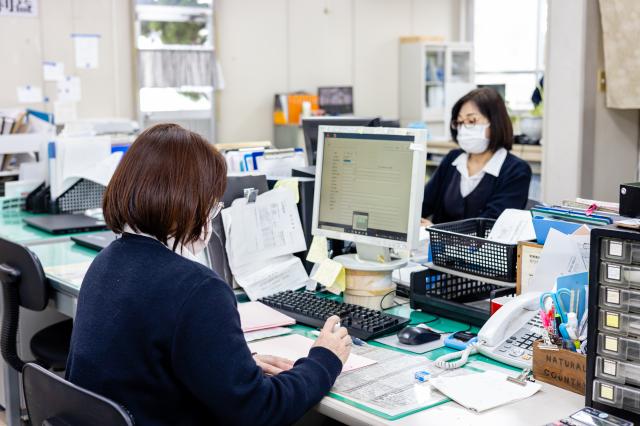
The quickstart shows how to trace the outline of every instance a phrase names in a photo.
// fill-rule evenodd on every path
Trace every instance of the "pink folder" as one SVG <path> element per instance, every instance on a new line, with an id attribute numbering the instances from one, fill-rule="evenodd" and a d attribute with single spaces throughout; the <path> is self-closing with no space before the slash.
<path id="1" fill-rule="evenodd" d="M 240 316 L 242 331 L 245 333 L 253 331 L 267 329 L 276 327 L 287 326 L 295 324 L 295 320 L 292 318 L 278 311 L 259 302 L 238 303 L 238 309 Z"/>

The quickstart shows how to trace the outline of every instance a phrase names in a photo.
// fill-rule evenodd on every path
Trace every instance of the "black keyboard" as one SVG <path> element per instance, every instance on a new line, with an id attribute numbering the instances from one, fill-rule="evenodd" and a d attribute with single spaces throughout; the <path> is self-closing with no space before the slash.
<path id="1" fill-rule="evenodd" d="M 348 329 L 350 335 L 365 340 L 391 333 L 404 327 L 409 323 L 409 319 L 392 315 L 357 305 L 344 303 L 329 299 L 320 297 L 311 292 L 286 291 L 260 299 L 259 301 L 293 318 L 299 323 L 314 327 L 321 328 L 329 316 L 336 315 L 341 318 L 340 324 Z"/>

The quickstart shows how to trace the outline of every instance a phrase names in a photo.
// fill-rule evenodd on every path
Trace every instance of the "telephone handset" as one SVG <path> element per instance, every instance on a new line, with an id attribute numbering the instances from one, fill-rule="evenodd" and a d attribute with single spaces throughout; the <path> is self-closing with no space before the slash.
<path id="1" fill-rule="evenodd" d="M 469 354 L 477 352 L 496 360 L 520 368 L 532 368 L 532 354 L 533 342 L 541 338 L 542 326 L 538 316 L 540 292 L 534 292 L 521 295 L 508 302 L 494 314 L 490 318 L 478 333 L 478 342 L 474 345 L 470 345 L 465 351 L 444 355 L 435 361 L 436 366 L 447 369 L 458 368 L 465 364 Z M 456 358 L 461 358 L 456 362 L 448 361 Z"/>

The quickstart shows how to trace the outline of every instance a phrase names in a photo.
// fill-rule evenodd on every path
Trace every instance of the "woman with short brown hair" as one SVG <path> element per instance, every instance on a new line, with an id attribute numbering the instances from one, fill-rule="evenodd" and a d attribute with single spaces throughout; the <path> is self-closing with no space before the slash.
<path id="1" fill-rule="evenodd" d="M 95 258 L 84 279 L 79 297 L 66 375 L 70 381 L 122 404 L 133 416 L 137 424 L 289 424 L 297 420 L 329 391 L 348 356 L 351 341 L 345 328 L 333 329 L 339 318 L 330 317 L 308 356 L 295 363 L 274 357 L 252 355 L 243 336 L 233 291 L 215 272 L 193 261 L 208 243 L 211 220 L 219 211 L 226 183 L 226 168 L 223 156 L 202 137 L 175 124 L 161 124 L 146 130 L 135 141 L 123 158 L 106 190 L 103 205 L 105 219 L 110 229 L 121 236 Z"/>

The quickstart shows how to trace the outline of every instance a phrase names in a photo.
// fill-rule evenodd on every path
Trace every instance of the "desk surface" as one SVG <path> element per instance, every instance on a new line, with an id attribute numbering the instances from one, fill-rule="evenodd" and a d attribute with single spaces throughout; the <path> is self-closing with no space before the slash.
<path id="1" fill-rule="evenodd" d="M 394 421 L 389 421 L 355 408 L 330 397 L 326 397 L 316 406 L 319 412 L 347 424 L 354 425 L 457 425 L 490 425 L 501 424 L 528 425 L 540 425 L 570 415 L 584 406 L 584 397 L 547 384 L 542 383 L 542 390 L 530 398 L 479 414 L 469 411 L 452 402 L 440 405 Z M 45 233 L 25 227 L 22 223 L 22 218 L 26 215 L 22 214 L 14 217 L 0 216 L 0 236 L 7 237 L 15 241 L 22 239 L 23 243 L 31 237 L 35 237 L 30 241 L 41 241 L 35 245 L 30 245 L 30 249 L 39 257 L 55 290 L 75 298 L 79 292 L 81 279 L 97 252 L 80 246 L 68 240 L 51 241 L 52 237 Z M 406 305 L 391 308 L 390 313 L 411 318 L 412 323 L 427 322 L 437 317 L 413 310 Z M 441 318 L 428 324 L 433 327 L 445 331 L 456 331 L 466 329 L 466 325 Z M 448 350 L 443 348 L 427 353 L 431 359 Z M 50 242 L 43 243 L 47 236 Z"/>
<path id="2" fill-rule="evenodd" d="M 39 215 L 20 211 L 14 212 L 5 212 L 0 215 L 0 237 L 4 238 L 17 243 L 28 245 L 47 243 L 55 241 L 63 241 L 68 240 L 71 236 L 80 234 L 74 234 L 54 235 L 44 231 L 39 230 L 24 223 L 23 219 Z"/>

